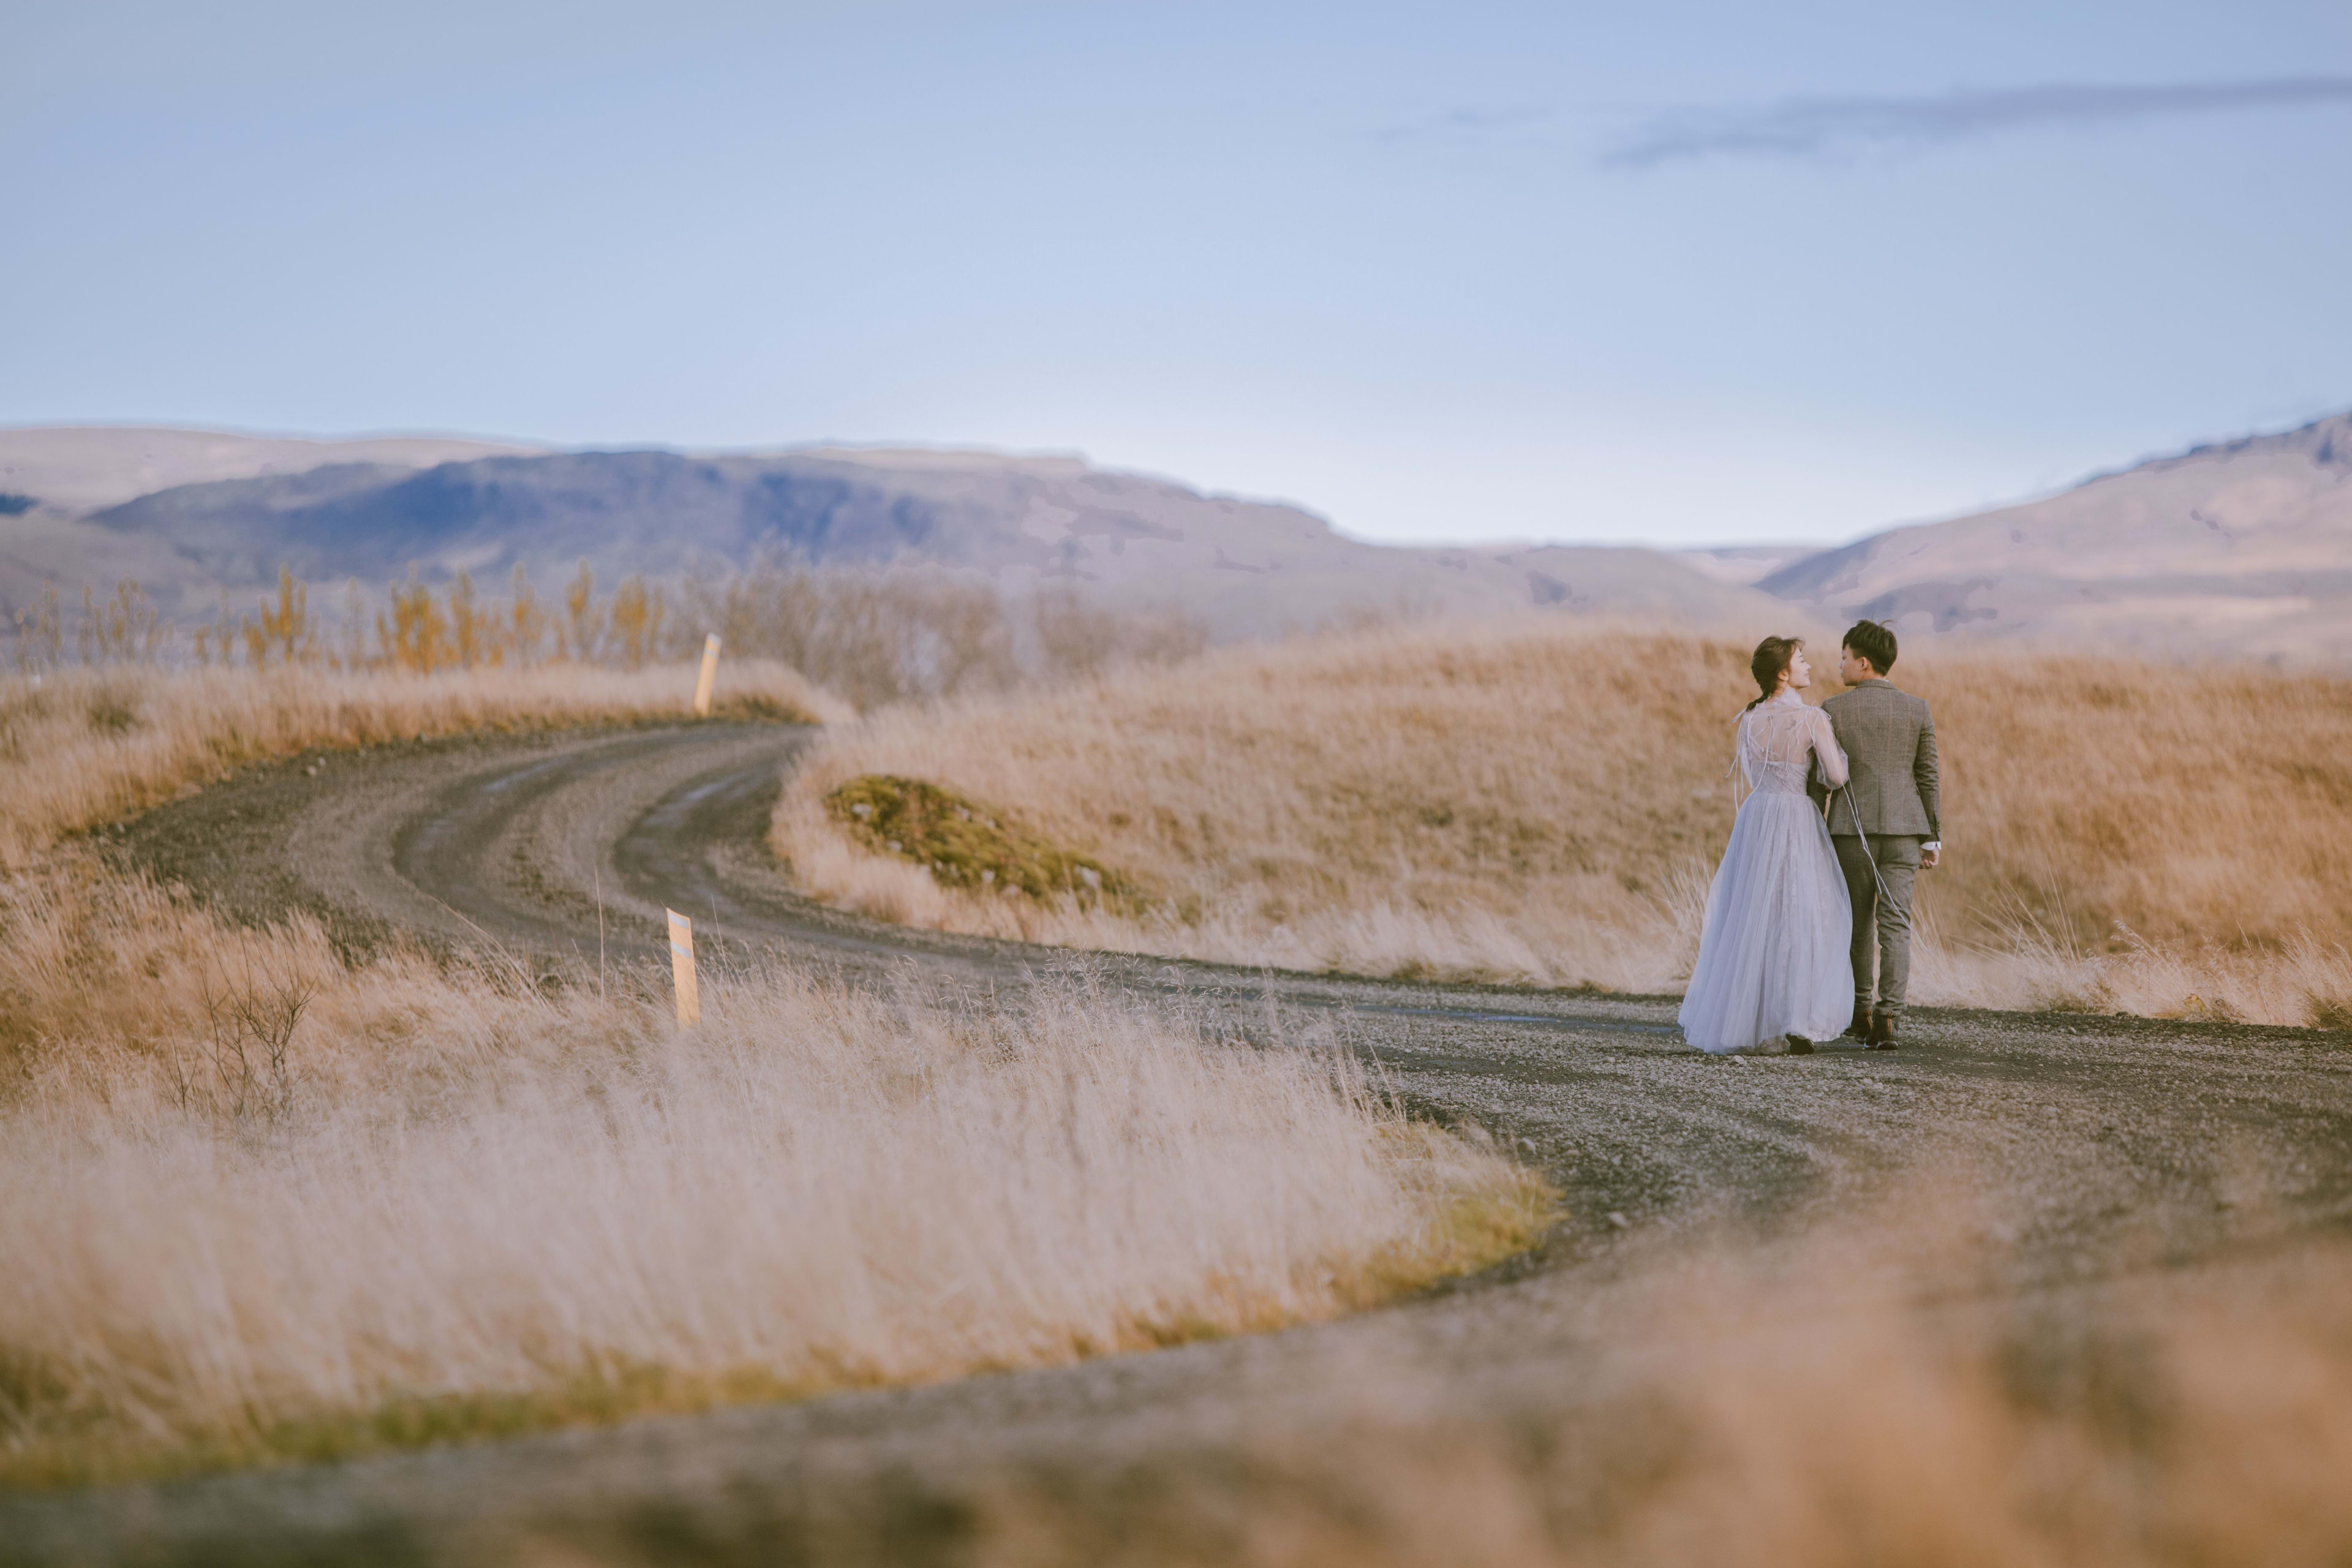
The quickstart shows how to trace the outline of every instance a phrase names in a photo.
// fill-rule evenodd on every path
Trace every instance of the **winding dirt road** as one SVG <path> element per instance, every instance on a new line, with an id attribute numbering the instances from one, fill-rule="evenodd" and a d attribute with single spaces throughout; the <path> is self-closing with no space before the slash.
<path id="1" fill-rule="evenodd" d="M 1116 1531 L 1150 1510 L 1167 1476 L 1234 1498 L 1253 1485 L 1245 1456 L 1360 1418 L 1376 1386 L 1381 1419 L 1474 1412 L 1497 1422 L 1619 1423 L 1675 1362 L 1672 1341 L 1629 1344 L 1606 1306 L 1651 1264 L 1702 1244 L 1767 1271 L 1830 1224 L 1907 1198 L 1965 1211 L 1965 1221 L 1916 1242 L 1882 1235 L 1876 1256 L 1901 1267 L 1911 1297 L 2013 1312 L 2020 1301 L 2073 1301 L 2075 1317 L 2150 1272 L 2258 1267 L 2312 1238 L 2352 1230 L 2352 1036 L 2101 1017 L 1920 1011 L 1901 1053 L 1721 1061 L 1681 1046 L 1670 1000 L 1381 983 L 1052 951 L 894 929 L 798 899 L 762 846 L 769 807 L 805 731 L 716 723 L 477 740 L 317 755 L 262 769 L 147 816 L 115 838 L 114 853 L 248 920 L 308 910 L 354 947 L 398 931 L 446 945 L 492 946 L 551 978 L 657 959 L 664 906 L 688 912 L 718 962 L 769 952 L 850 977 L 1007 993 L 1080 964 L 1101 984 L 1227 1016 L 1263 1033 L 1269 1016 L 1377 1054 L 1417 1110 L 1494 1135 L 1548 1169 L 1567 1194 L 1565 1218 L 1539 1253 L 1456 1289 L 1339 1323 L 1037 1372 L 318 1467 L 57 1498 L 0 1499 L 0 1562 L 355 1562 L 502 1559 L 522 1540 L 603 1544 L 638 1561 L 958 1560 L 980 1491 L 1017 1477 Z"/>

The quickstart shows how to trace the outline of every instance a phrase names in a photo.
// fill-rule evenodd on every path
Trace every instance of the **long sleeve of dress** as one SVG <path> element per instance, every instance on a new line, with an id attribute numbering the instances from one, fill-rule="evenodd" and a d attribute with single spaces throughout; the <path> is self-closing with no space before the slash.
<path id="1" fill-rule="evenodd" d="M 1811 710 L 1813 726 L 1813 747 L 1819 762 L 1822 778 L 1830 791 L 1844 785 L 1850 775 L 1849 763 L 1836 738 L 1832 721 L 1827 715 L 1816 709 Z"/>

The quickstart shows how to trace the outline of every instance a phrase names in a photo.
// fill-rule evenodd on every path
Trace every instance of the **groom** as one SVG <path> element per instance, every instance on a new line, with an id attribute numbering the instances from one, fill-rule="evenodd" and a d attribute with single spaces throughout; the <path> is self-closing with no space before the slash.
<path id="1" fill-rule="evenodd" d="M 1849 891 L 1853 914 L 1851 955 L 1857 999 L 1849 1034 L 1874 1050 L 1894 1050 L 1907 991 L 1914 873 L 1937 866 L 1940 851 L 1937 756 L 1933 722 L 1926 702 L 1897 689 L 1886 679 L 1898 653 L 1895 633 L 1878 623 L 1864 619 L 1848 630 L 1843 640 L 1840 678 L 1851 689 L 1822 704 L 1850 764 L 1850 784 L 1832 798 L 1816 772 L 1808 786 L 1815 800 L 1826 804 L 1832 841 Z"/>

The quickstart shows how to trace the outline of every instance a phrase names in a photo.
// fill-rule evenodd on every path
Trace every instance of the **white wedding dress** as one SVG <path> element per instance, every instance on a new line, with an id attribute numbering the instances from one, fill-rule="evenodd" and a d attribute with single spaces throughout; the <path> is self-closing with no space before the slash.
<path id="1" fill-rule="evenodd" d="M 1749 786 L 1708 896 L 1698 957 L 1678 1017 L 1689 1044 L 1716 1054 L 1747 1050 L 1790 1033 L 1815 1040 L 1835 1038 L 1847 1027 L 1853 1004 L 1850 900 L 1822 813 L 1805 791 L 1809 768 L 1816 754 L 1831 788 L 1845 784 L 1849 768 L 1826 715 L 1789 691 L 1748 710 L 1738 724 L 1736 766 Z"/>

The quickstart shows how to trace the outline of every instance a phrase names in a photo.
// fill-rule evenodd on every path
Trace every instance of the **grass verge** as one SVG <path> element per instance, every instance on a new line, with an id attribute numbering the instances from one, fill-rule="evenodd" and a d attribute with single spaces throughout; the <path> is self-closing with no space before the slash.
<path id="1" fill-rule="evenodd" d="M 248 670 L 85 668 L 0 679 L 0 869 L 26 868 L 62 836 L 136 813 L 246 766 L 316 749 L 342 749 L 483 731 L 510 731 L 689 716 L 693 667 L 652 667 L 631 672 L 562 663 L 527 671 L 488 668 L 425 676 L 306 668 Z M 803 722 L 845 721 L 851 710 L 785 666 L 737 660 L 722 665 L 714 717 Z"/>

